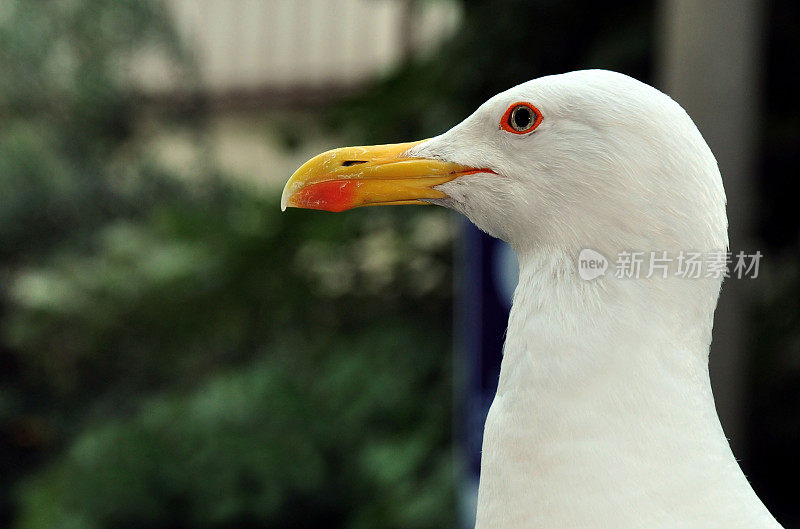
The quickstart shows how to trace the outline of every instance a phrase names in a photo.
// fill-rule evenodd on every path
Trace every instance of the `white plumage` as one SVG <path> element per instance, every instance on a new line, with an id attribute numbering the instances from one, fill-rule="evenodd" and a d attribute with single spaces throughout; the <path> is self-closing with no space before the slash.
<path id="1" fill-rule="evenodd" d="M 655 89 L 621 74 L 595 70 L 539 78 L 497 95 L 449 132 L 415 145 L 401 155 L 403 159 L 435 160 L 486 171 L 468 171 L 433 187 L 442 197 L 418 197 L 459 211 L 485 231 L 510 243 L 520 262 L 520 277 L 510 318 L 498 389 L 485 426 L 476 528 L 481 529 L 712 529 L 773 529 L 781 527 L 756 496 L 732 454 L 716 414 L 707 365 L 713 315 L 722 280 L 717 277 L 617 278 L 612 271 L 590 282 L 580 279 L 575 263 L 580 250 L 591 247 L 612 261 L 621 252 L 724 251 L 728 246 L 724 190 L 715 159 L 691 119 L 676 102 Z M 542 112 L 543 120 L 532 134 L 512 134 L 497 124 L 511 104 L 528 101 Z"/>

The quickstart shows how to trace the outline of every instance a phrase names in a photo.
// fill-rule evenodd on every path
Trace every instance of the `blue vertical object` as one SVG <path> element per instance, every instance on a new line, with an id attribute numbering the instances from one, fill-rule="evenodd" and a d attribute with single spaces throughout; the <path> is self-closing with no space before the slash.
<path id="1" fill-rule="evenodd" d="M 481 232 L 470 223 L 463 219 L 456 263 L 456 382 L 456 435 L 462 475 L 460 497 L 462 526 L 471 529 L 474 525 L 483 431 L 486 416 L 496 391 L 502 356 L 502 350 L 513 293 L 518 277 L 518 267 L 515 255 L 508 245 Z"/>

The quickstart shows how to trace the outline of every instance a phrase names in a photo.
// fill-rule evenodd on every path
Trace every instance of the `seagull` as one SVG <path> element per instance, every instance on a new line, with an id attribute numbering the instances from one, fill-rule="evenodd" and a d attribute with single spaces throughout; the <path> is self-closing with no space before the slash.
<path id="1" fill-rule="evenodd" d="M 461 123 L 439 136 L 418 142 L 337 149 L 315 156 L 296 171 L 283 190 L 280 206 L 336 211 L 371 205 L 436 204 L 460 212 L 483 231 L 510 244 L 521 266 L 510 315 L 497 391 L 485 422 L 476 521 L 476 529 L 775 529 L 781 527 L 754 492 L 735 459 L 716 413 L 707 366 L 713 319 L 723 277 L 710 266 L 695 276 L 680 275 L 681 257 L 692 251 L 704 258 L 728 251 L 726 198 L 716 159 L 691 119 L 678 103 L 657 89 L 622 74 L 601 70 L 587 70 L 537 78 L 492 97 Z M 634 271 L 615 264 L 638 254 L 645 256 Z M 581 272 L 581 255 L 588 251 L 594 266 L 589 278 Z M 657 259 L 662 267 L 652 274 Z"/>

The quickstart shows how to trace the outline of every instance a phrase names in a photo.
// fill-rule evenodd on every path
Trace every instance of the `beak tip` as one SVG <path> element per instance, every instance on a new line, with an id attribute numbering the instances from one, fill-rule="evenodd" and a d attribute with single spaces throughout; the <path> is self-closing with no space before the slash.
<path id="1" fill-rule="evenodd" d="M 289 187 L 288 182 L 282 193 L 280 205 L 281 211 L 285 212 L 290 205 L 290 199 L 292 193 L 289 192 Z"/>

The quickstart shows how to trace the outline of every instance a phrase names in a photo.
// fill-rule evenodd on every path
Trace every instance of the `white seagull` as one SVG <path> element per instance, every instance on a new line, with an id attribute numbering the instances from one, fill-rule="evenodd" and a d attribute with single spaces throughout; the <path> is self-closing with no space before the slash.
<path id="1" fill-rule="evenodd" d="M 464 214 L 482 230 L 509 243 L 520 262 L 520 277 L 511 311 L 498 388 L 485 425 L 476 524 L 477 529 L 775 529 L 781 527 L 757 497 L 732 454 L 715 409 L 708 372 L 708 356 L 714 312 L 723 276 L 709 263 L 698 278 L 685 273 L 686 255 L 719 256 L 728 247 L 725 193 L 716 160 L 688 114 L 666 94 L 624 75 L 600 69 L 537 78 L 494 96 L 461 123 L 440 136 L 414 143 L 337 149 L 319 155 L 302 166 L 286 184 L 280 205 L 334 211 L 368 205 L 436 203 Z M 581 277 L 579 257 L 586 248 L 600 271 L 606 259 L 609 269 L 589 281 Z M 614 265 L 636 253 L 645 256 L 639 270 Z"/>

